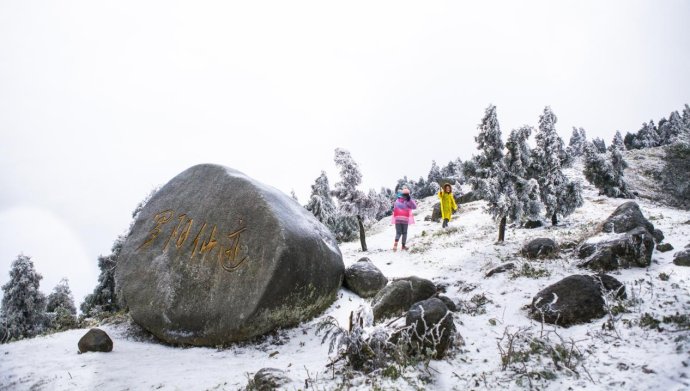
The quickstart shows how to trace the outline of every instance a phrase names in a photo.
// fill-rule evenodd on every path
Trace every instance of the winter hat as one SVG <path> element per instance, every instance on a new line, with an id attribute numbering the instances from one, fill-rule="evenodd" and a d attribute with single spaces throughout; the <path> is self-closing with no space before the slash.
<path id="1" fill-rule="evenodd" d="M 442 187 L 442 188 L 445 192 L 446 187 L 450 187 L 452 192 L 452 185 L 451 187 L 450 183 L 444 183 Z"/>

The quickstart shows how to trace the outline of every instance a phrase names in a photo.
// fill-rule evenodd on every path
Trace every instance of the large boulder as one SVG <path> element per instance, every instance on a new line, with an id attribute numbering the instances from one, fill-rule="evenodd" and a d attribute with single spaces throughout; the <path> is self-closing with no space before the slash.
<path id="1" fill-rule="evenodd" d="M 344 268 L 341 254 L 333 234 L 311 214 L 289 197 L 276 189 L 258 182 L 235 170 L 221 166 L 205 164 L 191 167 L 171 180 L 153 196 L 140 213 L 121 251 L 115 276 L 120 300 L 128 307 L 134 321 L 161 339 L 169 343 L 214 346 L 248 339 L 281 327 L 291 326 L 317 315 L 334 301 L 343 278 Z"/>
<path id="2" fill-rule="evenodd" d="M 410 326 L 411 340 L 413 351 L 417 353 L 425 353 L 432 350 L 432 357 L 436 359 L 442 358 L 450 345 L 452 341 L 452 337 L 456 329 L 453 319 L 452 314 L 442 300 L 438 298 L 433 298 L 412 304 L 406 316 L 406 326 Z"/>
<path id="3" fill-rule="evenodd" d="M 253 379 L 252 389 L 259 391 L 271 391 L 280 389 L 291 381 L 291 380 L 284 371 L 276 368 L 261 368 L 255 375 Z"/>
<path id="4" fill-rule="evenodd" d="M 603 295 L 610 292 L 616 297 L 625 297 L 625 290 L 623 285 L 613 277 L 602 274 L 597 275 L 573 275 L 565 278 L 541 290 L 533 299 L 530 308 L 530 316 L 535 320 L 567 327 L 574 324 L 584 323 L 594 319 L 603 317 L 606 313 Z"/>
<path id="5" fill-rule="evenodd" d="M 431 281 L 417 277 L 411 276 L 394 281 L 379 291 L 374 298 L 372 302 L 372 309 L 375 323 L 386 317 L 399 316 L 409 309 L 412 304 L 429 298 L 436 294 L 437 290 L 435 285 Z"/>
<path id="6" fill-rule="evenodd" d="M 558 250 L 558 246 L 554 240 L 549 238 L 538 238 L 530 241 L 524 245 L 520 253 L 527 258 L 533 259 L 542 258 L 548 258 L 553 257 L 557 254 Z"/>
<path id="7" fill-rule="evenodd" d="M 578 250 L 578 257 L 583 259 L 577 266 L 598 270 L 608 271 L 617 269 L 621 267 L 625 268 L 632 267 L 648 267 L 651 263 L 652 254 L 654 249 L 654 240 L 651 234 L 644 227 L 637 227 L 631 231 L 623 234 L 613 235 L 610 239 L 606 239 L 599 242 L 585 242 Z"/>
<path id="8" fill-rule="evenodd" d="M 638 204 L 633 201 L 629 201 L 622 204 L 604 221 L 602 230 L 605 232 L 622 233 L 628 232 L 636 228 L 641 227 L 645 228 L 650 233 L 654 233 L 655 229 L 653 224 L 644 217 Z"/>
<path id="9" fill-rule="evenodd" d="M 431 221 L 434 222 L 440 222 L 442 217 L 440 205 L 440 203 L 435 203 L 437 204 L 434 204 L 431 217 Z"/>
<path id="10" fill-rule="evenodd" d="M 105 331 L 97 328 L 91 328 L 78 342 L 79 353 L 92 352 L 111 352 L 113 348 L 113 341 Z"/>
<path id="11" fill-rule="evenodd" d="M 674 254 L 674 256 L 673 263 L 678 266 L 690 266 L 690 249 L 686 249 L 686 250 L 681 251 Z"/>
<path id="12" fill-rule="evenodd" d="M 345 270 L 345 274 L 344 285 L 362 298 L 372 297 L 388 283 L 388 279 L 383 274 L 371 261 L 369 258 L 363 257 Z"/>

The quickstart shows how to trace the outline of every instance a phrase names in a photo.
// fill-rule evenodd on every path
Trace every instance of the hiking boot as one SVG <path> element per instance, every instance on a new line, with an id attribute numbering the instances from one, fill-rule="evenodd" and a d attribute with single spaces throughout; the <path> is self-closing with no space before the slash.
<path id="1" fill-rule="evenodd" d="M 397 240 L 396 242 L 394 242 L 393 250 L 394 252 L 397 251 L 398 244 Z"/>
<path id="2" fill-rule="evenodd" d="M 404 245 L 402 247 L 402 251 L 407 251 L 409 248 Z"/>

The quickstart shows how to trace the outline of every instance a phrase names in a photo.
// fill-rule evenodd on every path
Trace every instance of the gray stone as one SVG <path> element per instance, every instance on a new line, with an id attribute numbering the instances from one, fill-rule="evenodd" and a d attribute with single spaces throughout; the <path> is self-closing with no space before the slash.
<path id="1" fill-rule="evenodd" d="M 413 304 L 410 308 L 406 317 L 406 326 L 411 327 L 411 339 L 413 351 L 417 353 L 425 353 L 429 350 L 433 350 L 432 357 L 436 359 L 441 359 L 445 354 L 452 341 L 452 337 L 456 330 L 452 315 L 443 301 L 438 298 L 432 298 Z"/>
<path id="2" fill-rule="evenodd" d="M 524 245 L 521 251 L 522 255 L 526 257 L 531 259 L 544 258 L 554 257 L 558 251 L 558 247 L 555 241 L 549 238 L 538 238 L 530 241 Z"/>
<path id="3" fill-rule="evenodd" d="M 524 226 L 527 229 L 533 229 L 541 227 L 544 225 L 542 221 L 539 220 L 533 221 L 530 220 L 525 223 Z"/>
<path id="4" fill-rule="evenodd" d="M 538 293 L 533 299 L 530 308 L 530 316 L 535 320 L 567 327 L 575 324 L 584 323 L 594 319 L 603 317 L 606 313 L 605 304 L 603 293 L 610 293 L 614 296 L 625 298 L 625 288 L 620 282 L 611 276 L 601 274 L 599 275 L 573 275 L 565 278 L 547 287 Z"/>
<path id="5" fill-rule="evenodd" d="M 344 267 L 341 254 L 333 234 L 311 214 L 289 197 L 276 189 L 258 182 L 235 170 L 220 166 L 207 164 L 191 167 L 171 180 L 153 196 L 140 213 L 121 251 L 116 272 L 116 280 L 119 296 L 128 309 L 134 321 L 162 340 L 170 343 L 203 346 L 214 346 L 248 339 L 281 327 L 291 326 L 316 316 L 333 302 L 342 282 Z"/>
<path id="6" fill-rule="evenodd" d="M 678 266 L 690 266 L 690 249 L 686 249 L 686 250 L 681 251 L 674 254 L 674 256 L 673 263 Z"/>
<path id="7" fill-rule="evenodd" d="M 284 371 L 276 368 L 261 368 L 255 375 L 253 379 L 253 389 L 260 391 L 268 391 L 277 390 L 291 381 Z"/>
<path id="8" fill-rule="evenodd" d="M 663 233 L 660 229 L 655 229 L 652 233 L 656 243 L 660 243 L 665 239 L 665 235 Z"/>
<path id="9" fill-rule="evenodd" d="M 372 309 L 375 323 L 386 317 L 399 316 L 409 309 L 412 304 L 429 298 L 436 294 L 436 287 L 431 281 L 413 276 L 396 280 L 391 283 L 379 291 L 374 298 L 372 302 Z"/>
<path id="10" fill-rule="evenodd" d="M 653 233 L 655 229 L 653 224 L 643 216 L 639 206 L 635 201 L 629 201 L 622 204 L 604 221 L 603 228 L 604 232 L 622 233 L 627 232 L 639 227 L 645 228 L 648 232 Z"/>
<path id="11" fill-rule="evenodd" d="M 92 352 L 111 352 L 113 348 L 113 342 L 106 332 L 97 328 L 91 328 L 78 342 L 79 353 Z"/>
<path id="12" fill-rule="evenodd" d="M 458 311 L 457 304 L 454 302 L 449 298 L 447 296 L 439 295 L 438 298 L 439 299 L 445 304 L 449 311 L 453 312 L 457 312 Z"/>
<path id="13" fill-rule="evenodd" d="M 349 289 L 361 297 L 365 298 L 373 296 L 387 284 L 388 280 L 378 268 L 373 264 L 369 258 L 363 257 L 345 270 L 345 274 L 344 285 Z"/>
<path id="14" fill-rule="evenodd" d="M 440 206 L 440 202 L 435 204 L 432 211 L 431 220 L 433 222 L 440 222 L 442 217 Z"/>
<path id="15" fill-rule="evenodd" d="M 608 271 L 617 269 L 621 267 L 625 268 L 632 267 L 648 267 L 651 263 L 651 259 L 654 248 L 654 241 L 652 236 L 645 228 L 639 227 L 615 239 L 597 243 L 586 243 L 578 249 L 578 257 L 584 260 L 577 265 L 580 267 L 586 267 L 593 270 Z"/>
<path id="16" fill-rule="evenodd" d="M 512 262 L 507 262 L 493 268 L 487 272 L 485 276 L 486 278 L 490 277 L 495 274 L 502 273 L 515 268 L 515 264 Z"/>
<path id="17" fill-rule="evenodd" d="M 656 249 L 658 251 L 663 252 L 667 252 L 672 250 L 675 248 L 669 243 L 663 243 L 661 244 L 657 244 Z"/>

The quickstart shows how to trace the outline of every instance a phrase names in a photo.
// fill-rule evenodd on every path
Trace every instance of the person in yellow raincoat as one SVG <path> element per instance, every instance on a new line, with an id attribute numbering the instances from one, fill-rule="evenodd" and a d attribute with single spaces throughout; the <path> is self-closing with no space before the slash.
<path id="1" fill-rule="evenodd" d="M 458 209 L 452 192 L 452 188 L 449 183 L 445 183 L 440 191 L 439 190 L 438 196 L 440 200 L 440 204 L 441 216 L 443 220 L 443 224 L 442 227 L 445 228 L 448 226 L 448 223 L 451 219 L 452 213 Z"/>

